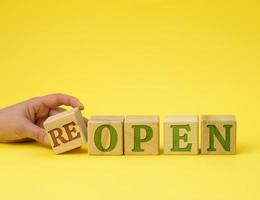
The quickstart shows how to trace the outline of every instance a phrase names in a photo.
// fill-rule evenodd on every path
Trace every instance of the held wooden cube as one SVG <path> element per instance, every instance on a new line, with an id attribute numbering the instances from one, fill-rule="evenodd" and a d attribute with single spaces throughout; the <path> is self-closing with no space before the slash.
<path id="1" fill-rule="evenodd" d="M 125 120 L 124 129 L 124 153 L 127 155 L 158 155 L 160 150 L 159 143 L 159 117 L 157 116 L 127 116 Z"/>
<path id="2" fill-rule="evenodd" d="M 69 110 L 50 117 L 44 122 L 44 127 L 54 152 L 57 154 L 62 153 L 79 147 L 83 144 L 86 143 L 87 129 L 83 118 L 78 108 L 74 108 L 74 109 Z"/>
<path id="3" fill-rule="evenodd" d="M 172 116 L 166 116 L 164 120 L 164 154 L 198 154 L 198 116 L 180 116 L 174 115 Z"/>
<path id="4" fill-rule="evenodd" d="M 201 121 L 201 153 L 204 154 L 235 154 L 236 150 L 236 120 L 234 116 L 228 115 L 203 115 Z"/>
<path id="5" fill-rule="evenodd" d="M 122 155 L 123 153 L 123 130 L 124 116 L 92 116 L 90 120 L 88 122 L 88 153 L 91 155 Z"/>

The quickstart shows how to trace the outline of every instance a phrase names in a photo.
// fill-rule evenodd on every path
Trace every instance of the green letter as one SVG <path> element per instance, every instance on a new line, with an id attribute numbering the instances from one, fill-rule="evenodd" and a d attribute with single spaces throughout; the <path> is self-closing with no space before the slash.
<path id="1" fill-rule="evenodd" d="M 209 129 L 209 149 L 208 147 L 207 151 L 216 151 L 216 148 L 214 146 L 214 135 L 215 135 L 217 139 L 224 149 L 226 151 L 230 151 L 230 130 L 232 126 L 233 125 L 225 125 L 223 126 L 225 129 L 226 140 L 225 141 L 223 137 L 215 125 L 207 125 L 207 126 Z"/>
<path id="2" fill-rule="evenodd" d="M 172 146 L 171 151 L 188 151 L 190 152 L 192 147 L 192 143 L 188 143 L 186 147 L 182 148 L 180 146 L 179 141 L 182 140 L 185 142 L 189 141 L 188 140 L 188 136 L 189 135 L 185 134 L 182 136 L 179 135 L 180 129 L 184 129 L 189 132 L 191 131 L 190 125 L 188 124 L 186 125 L 171 125 L 171 128 L 173 128 L 173 148 Z"/>
<path id="3" fill-rule="evenodd" d="M 152 139 L 153 135 L 153 130 L 150 126 L 144 125 L 132 125 L 132 128 L 134 128 L 134 148 L 131 150 L 134 152 L 142 152 L 145 150 L 141 148 L 141 144 L 142 142 L 146 142 Z M 141 129 L 145 129 L 146 133 L 146 134 L 145 138 L 141 139 Z"/>
<path id="4" fill-rule="evenodd" d="M 117 143 L 117 133 L 114 127 L 108 124 L 105 124 L 98 127 L 95 132 L 94 139 L 95 144 L 98 149 L 103 152 L 107 152 L 112 151 L 115 147 Z M 104 148 L 102 144 L 102 132 L 104 128 L 107 128 L 109 130 L 110 134 L 110 144 L 108 148 Z"/>

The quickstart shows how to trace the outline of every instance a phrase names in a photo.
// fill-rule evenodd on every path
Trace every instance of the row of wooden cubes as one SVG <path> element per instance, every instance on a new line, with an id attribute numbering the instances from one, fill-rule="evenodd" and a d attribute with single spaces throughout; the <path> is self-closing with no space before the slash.
<path id="1" fill-rule="evenodd" d="M 82 115 L 78 109 L 73 109 L 51 117 L 46 120 L 44 124 L 45 129 L 55 153 L 62 153 L 79 147 L 88 141 L 88 154 L 93 155 L 156 155 L 160 153 L 159 133 L 159 129 L 160 120 L 158 116 L 92 116 L 88 121 L 88 125 L 86 128 Z M 236 121 L 234 116 L 226 115 L 205 115 L 201 117 L 201 154 L 235 154 L 236 148 Z M 164 154 L 199 154 L 199 116 L 180 116 L 174 115 L 164 117 Z"/>

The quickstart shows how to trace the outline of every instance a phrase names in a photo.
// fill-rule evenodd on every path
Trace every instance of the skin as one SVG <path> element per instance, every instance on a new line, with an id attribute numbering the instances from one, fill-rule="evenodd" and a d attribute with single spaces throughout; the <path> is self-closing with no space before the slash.
<path id="1" fill-rule="evenodd" d="M 43 123 L 48 117 L 59 113 L 65 110 L 59 107 L 63 105 L 70 106 L 74 108 L 77 107 L 81 110 L 85 109 L 84 108 L 83 104 L 76 98 L 72 96 L 64 94 L 52 94 L 46 96 L 36 97 L 17 104 L 11 106 L 0 110 L 0 142 L 19 142 L 31 140 L 35 140 L 39 142 L 44 145 L 50 146 L 50 143 L 46 134 L 43 128 Z"/>

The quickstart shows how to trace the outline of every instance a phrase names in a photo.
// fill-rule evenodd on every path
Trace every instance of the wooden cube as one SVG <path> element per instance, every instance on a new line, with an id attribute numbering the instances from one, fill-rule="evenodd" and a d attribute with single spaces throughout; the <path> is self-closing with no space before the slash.
<path id="1" fill-rule="evenodd" d="M 201 121 L 201 153 L 204 154 L 235 154 L 236 150 L 236 120 L 234 116 L 228 115 L 203 115 Z"/>
<path id="2" fill-rule="evenodd" d="M 124 116 L 92 116 L 88 122 L 88 153 L 91 155 L 122 155 L 123 153 L 123 130 Z"/>
<path id="3" fill-rule="evenodd" d="M 87 129 L 83 118 L 78 108 L 74 108 L 74 109 L 69 110 L 50 117 L 44 122 L 44 127 L 54 152 L 57 154 L 61 153 L 80 147 L 81 145 L 86 143 Z"/>
<path id="4" fill-rule="evenodd" d="M 166 116 L 164 120 L 164 154 L 198 154 L 198 116 L 181 116 L 173 115 L 171 116 Z"/>
<path id="5" fill-rule="evenodd" d="M 159 117 L 157 116 L 127 116 L 125 120 L 124 127 L 124 153 L 127 155 L 155 155 L 159 154 L 160 149 L 159 144 Z"/>

